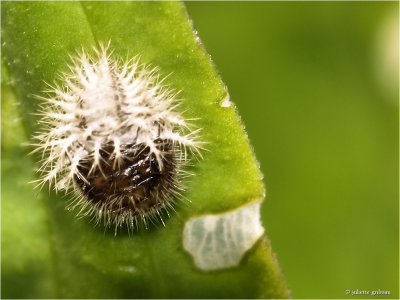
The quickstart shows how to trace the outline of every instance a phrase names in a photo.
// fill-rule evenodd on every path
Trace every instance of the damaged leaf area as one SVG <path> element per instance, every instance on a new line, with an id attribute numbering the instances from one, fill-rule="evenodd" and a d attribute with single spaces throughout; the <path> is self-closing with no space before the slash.
<path id="1" fill-rule="evenodd" d="M 7 2 L 2 2 L 2 53 L 4 61 L 2 68 L 2 251 L 2 298 L 288 298 L 289 294 L 282 274 L 259 220 L 259 210 L 264 191 L 260 172 L 245 133 L 236 113 L 234 104 L 221 105 L 228 96 L 226 89 L 194 33 L 182 3 L 176 2 Z M 131 58 L 138 55 L 144 64 L 157 67 L 162 77 L 168 76 L 163 83 L 177 92 L 186 119 L 196 119 L 196 126 L 201 129 L 201 140 L 206 143 L 203 159 L 193 160 L 188 171 L 193 174 L 184 183 L 185 188 L 181 193 L 184 201 L 179 202 L 163 224 L 150 224 L 148 228 L 129 232 L 122 229 L 116 234 L 103 226 L 97 226 L 87 218 L 76 218 L 76 212 L 65 209 L 72 198 L 45 188 L 40 192 L 27 182 L 37 179 L 39 175 L 35 173 L 41 155 L 26 156 L 31 149 L 24 147 L 41 128 L 36 113 L 41 102 L 37 99 L 48 87 L 46 83 L 62 84 L 59 74 L 68 71 L 68 57 L 83 49 L 87 51 L 109 41 L 113 44 L 113 58 Z"/>
<path id="2" fill-rule="evenodd" d="M 214 270 L 227 268 L 237 266 L 245 253 L 251 248 L 264 232 L 261 222 L 260 215 L 260 209 L 262 201 L 258 200 L 230 212 L 214 215 L 207 215 L 190 219 L 185 225 L 184 231 L 183 244 L 184 248 L 193 256 L 196 266 L 203 270 Z"/>

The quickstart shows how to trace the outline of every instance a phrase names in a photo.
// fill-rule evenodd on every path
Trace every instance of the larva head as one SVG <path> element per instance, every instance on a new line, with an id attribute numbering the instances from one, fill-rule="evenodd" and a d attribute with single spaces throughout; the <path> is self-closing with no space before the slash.
<path id="1" fill-rule="evenodd" d="M 161 216 L 160 211 L 173 207 L 173 201 L 178 198 L 182 185 L 184 167 L 188 161 L 186 149 L 198 152 L 200 143 L 196 137 L 197 130 L 191 132 L 184 118 L 176 109 L 178 105 L 173 92 L 162 85 L 155 69 L 149 70 L 134 59 L 124 62 L 112 59 L 104 46 L 92 56 L 84 52 L 72 60 L 71 73 L 63 75 L 59 86 L 51 89 L 42 106 L 42 122 L 45 126 L 44 130 L 35 137 L 38 141 L 36 151 L 43 151 L 43 160 L 40 170 L 43 175 L 40 181 L 42 185 L 47 182 L 58 190 L 73 191 L 76 197 L 73 206 L 79 208 L 81 214 L 95 216 L 98 222 L 103 219 L 106 225 L 114 224 L 119 226 L 126 224 L 133 228 L 141 219 L 146 225 L 146 218 L 154 216 Z"/>

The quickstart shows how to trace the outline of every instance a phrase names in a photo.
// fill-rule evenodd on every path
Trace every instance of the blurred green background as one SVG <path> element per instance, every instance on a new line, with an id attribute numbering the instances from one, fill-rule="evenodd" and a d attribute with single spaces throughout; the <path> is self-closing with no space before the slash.
<path id="1" fill-rule="evenodd" d="M 263 219 L 267 233 L 295 298 L 358 298 L 345 294 L 345 290 L 390 290 L 391 296 L 374 296 L 381 298 L 398 298 L 399 275 L 398 128 L 398 2 L 187 2 L 186 5 L 194 26 L 227 86 L 232 100 L 237 105 L 265 177 L 267 196 L 263 208 Z"/>

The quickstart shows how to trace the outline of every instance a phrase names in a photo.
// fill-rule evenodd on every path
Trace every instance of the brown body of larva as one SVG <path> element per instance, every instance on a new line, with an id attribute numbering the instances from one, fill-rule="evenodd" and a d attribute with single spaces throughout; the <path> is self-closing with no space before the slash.
<path id="1" fill-rule="evenodd" d="M 178 184 L 176 158 L 171 142 L 164 140 L 157 140 L 157 148 L 162 151 L 162 168 L 159 164 L 155 156 L 145 144 L 137 144 L 125 145 L 121 151 L 123 158 L 118 166 L 113 155 L 114 149 L 113 145 L 104 146 L 100 151 L 101 158 L 100 165 L 94 171 L 90 172 L 93 162 L 89 160 L 80 162 L 79 172 L 86 179 L 84 180 L 75 174 L 75 180 L 83 193 L 95 206 L 106 212 L 114 214 L 125 214 L 128 212 L 132 215 L 142 215 L 152 210 L 163 207 L 166 201 L 173 197 Z"/>
<path id="2" fill-rule="evenodd" d="M 43 97 L 42 121 L 45 126 L 43 132 L 37 135 L 36 151 L 43 152 L 40 186 L 48 182 L 57 189 L 72 193 L 74 198 L 69 207 L 78 209 L 78 216 L 92 216 L 96 224 L 102 222 L 106 226 L 115 225 L 115 229 L 125 225 L 131 229 L 159 220 L 164 224 L 162 217 L 164 212 L 169 216 L 169 211 L 174 210 L 174 204 L 184 197 L 180 193 L 185 185 L 184 179 L 190 174 L 185 170 L 190 161 L 186 151 L 198 153 L 201 146 L 197 133 L 177 109 L 182 101 L 177 101 L 175 91 L 163 84 L 163 80 L 155 67 L 151 69 L 142 64 L 135 58 L 126 60 L 115 57 L 103 45 L 98 49 L 94 48 L 94 54 L 84 50 L 71 60 L 70 72 L 60 76 L 61 82 L 49 90 L 49 94 Z"/>

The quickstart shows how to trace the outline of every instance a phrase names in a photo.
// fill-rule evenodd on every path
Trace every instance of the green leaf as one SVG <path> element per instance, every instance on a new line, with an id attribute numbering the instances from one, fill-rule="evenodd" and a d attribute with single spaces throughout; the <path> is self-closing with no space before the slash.
<path id="1" fill-rule="evenodd" d="M 287 298 L 289 294 L 279 267 L 266 237 L 262 237 L 245 255 L 238 266 L 212 271 L 199 270 L 190 254 L 183 249 L 183 232 L 186 221 L 199 215 L 223 213 L 263 198 L 264 190 L 260 172 L 244 131 L 233 106 L 225 107 L 220 104 L 228 97 L 225 88 L 204 50 L 192 30 L 183 5 L 178 2 L 2 2 L 2 45 L 6 65 L 2 67 L 2 73 L 9 71 L 12 85 L 5 83 L 2 92 L 3 131 L 2 166 L 2 296 L 13 298 L 35 297 L 92 298 Z M 35 179 L 34 164 L 26 154 L 29 150 L 20 146 L 39 128 L 35 114 L 38 103 L 34 95 L 40 95 L 48 83 L 55 82 L 59 73 L 66 70 L 68 55 L 83 47 L 87 49 L 109 41 L 116 57 L 130 57 L 139 54 L 142 62 L 159 67 L 163 75 L 171 74 L 165 82 L 180 92 L 188 118 L 201 118 L 195 123 L 202 129 L 202 139 L 208 143 L 203 160 L 196 162 L 193 171 L 196 175 L 191 178 L 184 196 L 191 201 L 189 205 L 179 205 L 176 212 L 166 222 L 166 227 L 155 226 L 146 231 L 139 231 L 129 235 L 123 231 L 114 237 L 114 231 L 95 226 L 86 219 L 79 219 L 65 209 L 68 198 L 44 190 L 40 192 L 33 190 L 33 185 L 26 183 Z"/>

